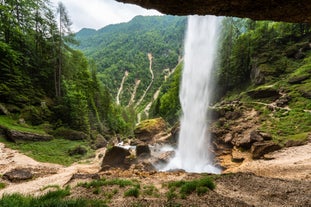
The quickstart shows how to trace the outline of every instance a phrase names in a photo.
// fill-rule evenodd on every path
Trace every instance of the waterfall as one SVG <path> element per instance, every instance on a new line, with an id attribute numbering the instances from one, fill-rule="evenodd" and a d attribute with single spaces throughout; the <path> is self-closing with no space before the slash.
<path id="1" fill-rule="evenodd" d="M 180 100 L 183 112 L 181 119 L 181 127 L 177 150 L 174 157 L 165 168 L 164 170 L 177 169 L 183 169 L 188 172 L 202 172 L 219 173 L 222 171 L 213 165 L 213 156 L 211 144 L 210 134 L 208 130 L 207 117 L 207 112 L 212 92 L 211 81 L 211 73 L 213 69 L 217 51 L 217 41 L 219 34 L 220 17 L 211 16 L 190 16 L 188 19 L 188 25 L 185 43 L 185 55 L 184 66 L 181 83 L 180 96 Z"/>

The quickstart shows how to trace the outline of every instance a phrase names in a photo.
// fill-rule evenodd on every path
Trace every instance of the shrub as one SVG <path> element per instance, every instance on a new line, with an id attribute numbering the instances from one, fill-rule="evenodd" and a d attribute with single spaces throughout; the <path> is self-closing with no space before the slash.
<path id="1" fill-rule="evenodd" d="M 6 184 L 1 182 L 0 183 L 0 189 L 2 189 L 6 187 Z"/>
<path id="2" fill-rule="evenodd" d="M 131 188 L 124 192 L 124 196 L 127 197 L 131 196 L 137 198 L 138 198 L 139 194 L 139 189 L 136 187 L 132 187 L 134 188 Z"/>

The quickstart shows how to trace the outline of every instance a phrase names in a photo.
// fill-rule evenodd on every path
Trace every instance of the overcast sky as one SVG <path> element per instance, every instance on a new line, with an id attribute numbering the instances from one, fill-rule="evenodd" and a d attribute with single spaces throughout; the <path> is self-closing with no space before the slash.
<path id="1" fill-rule="evenodd" d="M 130 21 L 134 16 L 141 15 L 160 15 L 160 13 L 154 10 L 148 10 L 138 6 L 130 4 L 125 4 L 117 2 L 115 0 L 50 0 L 56 7 L 59 1 L 61 1 L 65 6 L 73 23 L 72 28 L 74 32 L 78 31 L 82 28 L 90 28 L 99 29 L 107 25 L 112 24 Z"/>

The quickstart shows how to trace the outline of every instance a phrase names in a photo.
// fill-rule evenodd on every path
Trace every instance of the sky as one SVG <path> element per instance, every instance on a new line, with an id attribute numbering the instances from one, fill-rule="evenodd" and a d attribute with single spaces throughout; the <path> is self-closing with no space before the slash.
<path id="1" fill-rule="evenodd" d="M 74 32 L 78 32 L 81 28 L 88 28 L 99 29 L 110 24 L 113 24 L 130 21 L 134 16 L 141 15 L 160 15 L 162 14 L 155 10 L 148 10 L 138 6 L 130 4 L 126 4 L 115 1 L 116 0 L 51 0 L 52 4 L 56 7 L 59 1 L 61 1 L 65 6 L 67 10 L 71 20 L 73 22 L 72 29 Z"/>

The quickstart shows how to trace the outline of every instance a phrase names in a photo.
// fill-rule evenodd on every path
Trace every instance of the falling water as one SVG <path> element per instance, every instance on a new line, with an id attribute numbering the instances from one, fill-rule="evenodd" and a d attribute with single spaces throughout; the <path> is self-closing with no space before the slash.
<path id="1" fill-rule="evenodd" d="M 220 173 L 220 169 L 219 169 L 213 165 L 213 155 L 211 147 L 210 133 L 208 132 L 207 115 L 207 110 L 210 103 L 210 97 L 212 92 L 211 83 L 211 73 L 214 65 L 216 54 L 219 25 L 220 25 L 220 18 L 213 16 L 190 16 L 188 19 L 188 25 L 185 44 L 185 56 L 180 95 L 180 101 L 182 106 L 183 114 L 181 118 L 181 128 L 178 146 L 175 156 L 165 168 L 164 170 L 175 169 L 183 169 L 189 172 L 201 172 Z"/>

